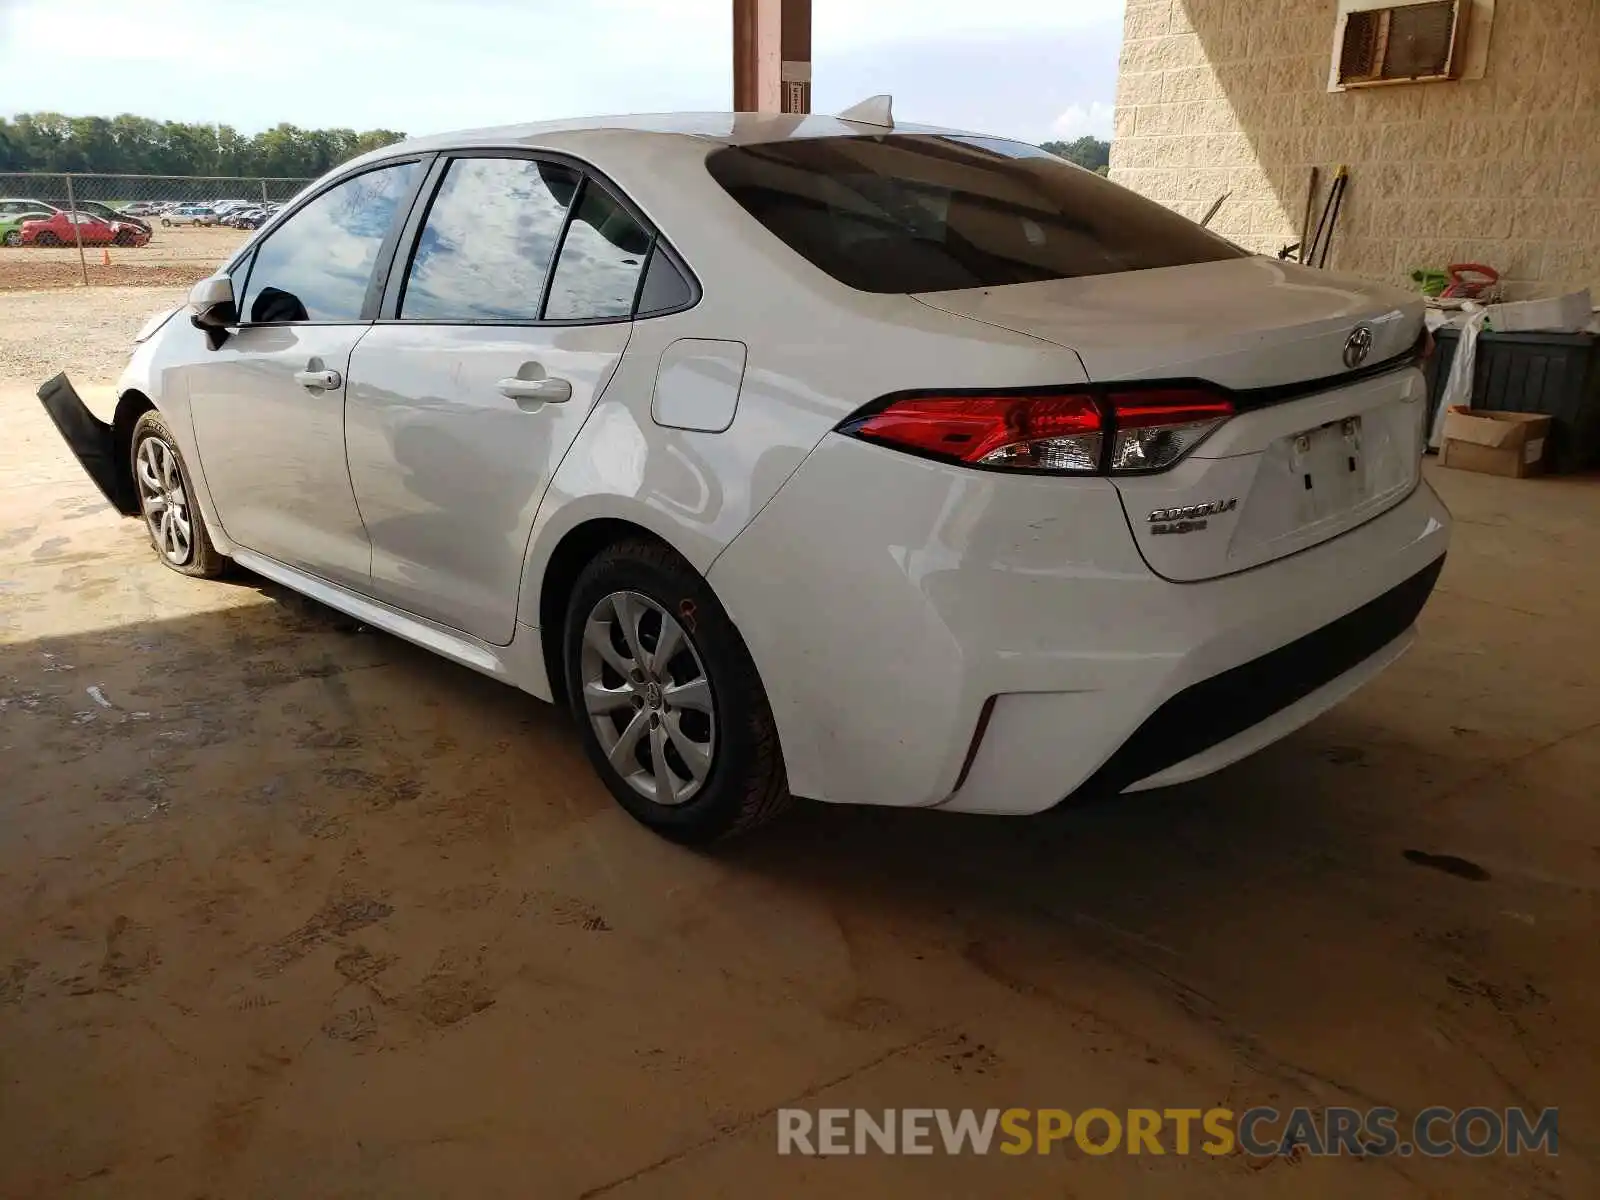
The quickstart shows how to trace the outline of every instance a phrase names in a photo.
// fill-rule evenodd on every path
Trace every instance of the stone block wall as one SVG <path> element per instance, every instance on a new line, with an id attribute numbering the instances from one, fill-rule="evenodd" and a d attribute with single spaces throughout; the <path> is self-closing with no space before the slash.
<path id="1" fill-rule="evenodd" d="M 1600 0 L 1497 0 L 1482 79 L 1328 92 L 1338 0 L 1128 0 L 1111 163 L 1111 178 L 1196 219 L 1223 193 L 1230 194 L 1211 227 L 1252 249 L 1270 254 L 1299 239 L 1311 165 L 1321 168 L 1323 195 L 1338 164 L 1348 164 L 1351 180 L 1328 266 L 1409 285 L 1410 270 L 1469 260 L 1499 268 L 1512 298 L 1551 295 L 1589 285 L 1600 298 Z"/>

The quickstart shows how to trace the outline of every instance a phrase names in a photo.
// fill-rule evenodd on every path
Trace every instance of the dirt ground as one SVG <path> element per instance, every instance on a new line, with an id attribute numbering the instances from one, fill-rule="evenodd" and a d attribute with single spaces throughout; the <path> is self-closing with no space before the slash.
<path id="1" fill-rule="evenodd" d="M 1457 540 L 1415 650 L 1373 685 L 1287 741 L 1211 780 L 1086 810 L 1015 820 L 806 806 L 770 832 L 708 855 L 670 847 L 629 823 L 591 775 L 565 720 L 547 707 L 255 579 L 196 583 L 159 567 L 137 527 L 108 511 L 15 374 L 0 386 L 0 945 L 0 1195 L 23 1197 L 657 1197 L 844 1196 L 1587 1197 L 1600 1194 L 1600 807 L 1600 654 L 1600 480 L 1512 481 L 1429 469 L 1459 521 Z M 1207 1107 L 1277 1105 L 1560 1107 L 1560 1157 L 1322 1159 L 1163 1156 L 778 1158 L 777 1107 Z M 15 298 L 0 297 L 0 330 L 10 329 Z"/>
<path id="2" fill-rule="evenodd" d="M 212 273 L 250 234 L 225 227 L 160 227 L 158 218 L 152 222 L 152 240 L 143 247 L 84 246 L 83 254 L 91 286 L 187 286 Z M 84 266 L 76 246 L 52 247 L 0 247 L 0 292 L 82 287 Z"/>

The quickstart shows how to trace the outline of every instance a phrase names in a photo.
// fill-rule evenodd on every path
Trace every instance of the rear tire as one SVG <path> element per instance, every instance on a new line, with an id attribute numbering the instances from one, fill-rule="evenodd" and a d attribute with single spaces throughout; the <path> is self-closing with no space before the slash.
<path id="1" fill-rule="evenodd" d="M 19 230 L 14 229 L 6 232 L 3 240 L 3 244 L 8 247 L 19 247 L 22 243 L 22 236 Z"/>
<path id="2" fill-rule="evenodd" d="M 160 561 L 169 568 L 190 577 L 215 578 L 223 574 L 229 561 L 214 548 L 197 504 L 190 476 L 176 441 L 159 411 L 151 410 L 141 415 L 133 427 L 130 450 L 134 485 L 151 543 Z"/>
<path id="3" fill-rule="evenodd" d="M 640 538 L 621 542 L 602 551 L 579 575 L 568 606 L 563 641 L 567 693 L 589 759 L 616 800 L 634 818 L 658 834 L 685 844 L 702 844 L 753 829 L 781 814 L 791 800 L 774 720 L 754 664 L 740 635 L 706 582 L 670 548 Z M 677 647 L 657 662 L 664 640 Z"/>
<path id="4" fill-rule="evenodd" d="M 34 240 L 37 245 L 49 247 L 59 245 L 59 239 L 53 232 L 45 231 L 38 234 Z"/>

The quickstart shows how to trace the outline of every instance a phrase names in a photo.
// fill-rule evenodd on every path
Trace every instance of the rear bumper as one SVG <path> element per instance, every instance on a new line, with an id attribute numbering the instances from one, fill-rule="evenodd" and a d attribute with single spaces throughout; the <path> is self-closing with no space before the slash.
<path id="1" fill-rule="evenodd" d="M 1449 515 L 1425 483 L 1389 511 L 1330 541 L 1261 567 L 1202 583 L 1173 583 L 1152 573 L 1132 542 L 1115 489 L 1106 481 L 979 475 L 842 438 L 829 438 L 714 565 L 709 577 L 747 640 L 772 703 L 794 791 L 823 800 L 1008 813 L 1040 812 L 1085 787 L 1119 792 L 1194 777 L 1251 753 L 1336 703 L 1400 654 L 1448 545 Z M 986 705 L 990 719 L 973 746 Z"/>
<path id="2" fill-rule="evenodd" d="M 1189 686 L 1163 702 L 1078 790 L 1080 794 L 1103 794 L 1179 782 L 1217 770 L 1299 727 L 1335 704 L 1396 659 L 1409 645 L 1412 627 L 1433 590 L 1444 563 L 1442 556 L 1406 581 L 1321 628 L 1264 655 Z M 1247 735 L 1269 730 L 1276 735 L 1264 740 Z M 1214 754 L 1231 742 L 1238 753 Z M 1281 719 L 1292 709 L 1292 722 Z"/>
<path id="3" fill-rule="evenodd" d="M 127 516 L 139 515 L 139 503 L 127 480 L 117 469 L 117 451 L 113 428 L 93 416 L 63 372 L 42 384 L 36 394 L 63 438 L 90 478 L 116 510 Z"/>

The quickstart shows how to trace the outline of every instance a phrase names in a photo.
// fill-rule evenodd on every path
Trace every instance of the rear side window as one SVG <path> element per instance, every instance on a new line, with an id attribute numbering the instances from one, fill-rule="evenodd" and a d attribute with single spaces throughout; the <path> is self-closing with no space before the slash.
<path id="1" fill-rule="evenodd" d="M 578 173 L 565 165 L 529 159 L 462 158 L 451 163 L 430 208 L 414 254 L 399 313 L 401 319 L 451 321 L 537 321 L 546 275 L 579 181 Z"/>
<path id="2" fill-rule="evenodd" d="M 547 320 L 627 318 L 632 314 L 639 282 L 651 245 L 651 235 L 613 197 L 591 180 L 586 186 L 563 243 L 544 312 Z"/>
<path id="3" fill-rule="evenodd" d="M 358 321 L 380 249 L 393 224 L 401 201 L 409 196 L 417 164 L 405 163 L 369 171 L 339 183 L 304 206 L 273 231 L 257 250 L 241 309 L 244 320 L 250 323 L 303 321 L 337 323 Z"/>
<path id="4" fill-rule="evenodd" d="M 1033 147 L 1000 139 L 926 135 L 805 139 L 725 148 L 708 156 L 711 175 L 747 212 L 794 250 L 839 281 L 869 293 L 903 293 L 963 289 L 1124 272 L 1244 257 L 1247 253 L 1163 207 Z"/>

